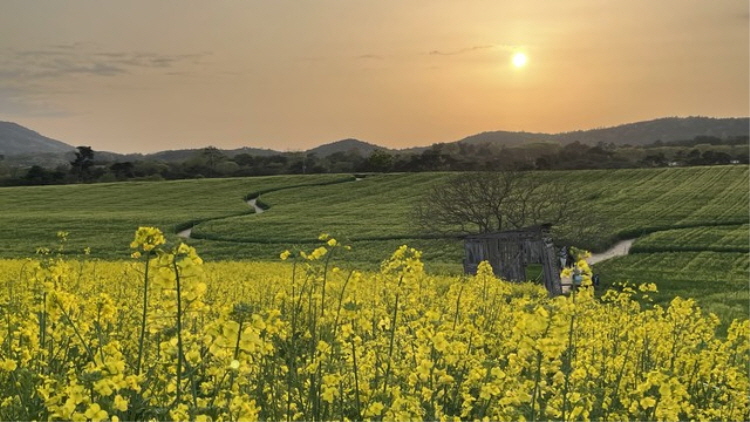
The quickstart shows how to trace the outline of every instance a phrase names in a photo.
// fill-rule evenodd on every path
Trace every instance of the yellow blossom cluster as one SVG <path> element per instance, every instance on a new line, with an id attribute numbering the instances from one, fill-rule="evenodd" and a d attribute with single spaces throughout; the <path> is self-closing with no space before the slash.
<path id="1" fill-rule="evenodd" d="M 166 243 L 165 237 L 159 229 L 152 227 L 141 227 L 136 230 L 134 239 L 129 246 L 134 249 L 140 249 L 147 252 L 154 250 L 157 247 Z"/>
<path id="2" fill-rule="evenodd" d="M 311 252 L 282 252 L 280 263 L 203 262 L 194 249 L 182 243 L 171 248 L 157 229 L 140 228 L 132 245 L 137 253 L 135 262 L 67 261 L 51 255 L 42 260 L 0 261 L 0 420 L 199 420 L 749 420 L 748 375 L 750 321 L 734 320 L 725 338 L 716 337 L 717 318 L 700 310 L 692 299 L 675 298 L 667 308 L 643 304 L 642 296 L 655 290 L 655 285 L 623 285 L 598 297 L 586 282 L 566 296 L 550 297 L 542 287 L 528 283 L 507 283 L 495 278 L 489 265 L 482 262 L 476 276 L 449 277 L 425 274 L 420 252 L 403 245 L 375 272 L 360 272 L 336 261 L 344 245 L 325 234 Z M 585 279 L 591 272 L 580 260 L 577 269 Z"/>

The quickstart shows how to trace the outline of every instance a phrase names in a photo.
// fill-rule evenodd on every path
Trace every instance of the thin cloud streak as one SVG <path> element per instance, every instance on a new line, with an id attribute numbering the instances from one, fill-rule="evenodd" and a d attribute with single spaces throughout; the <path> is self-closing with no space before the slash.
<path id="1" fill-rule="evenodd" d="M 187 64 L 199 64 L 202 59 L 210 55 L 210 53 L 184 54 L 160 54 L 148 52 L 104 52 L 100 51 L 86 52 L 74 51 L 75 46 L 65 47 L 55 46 L 50 49 L 40 49 L 20 51 L 16 50 L 10 50 L 0 53 L 0 58 L 5 64 L 5 68 L 2 73 L 5 78 L 15 78 L 27 80 L 65 77 L 69 75 L 84 74 L 98 76 L 112 76 L 130 73 L 137 70 L 149 69 L 168 69 L 177 67 Z"/>
<path id="2" fill-rule="evenodd" d="M 90 43 L 74 43 L 44 46 L 40 48 L 24 50 L 10 49 L 0 50 L 0 62 L 4 63 L 0 71 L 0 113 L 14 116 L 37 117 L 67 117 L 77 114 L 65 109 L 61 97 L 80 94 L 69 89 L 60 89 L 64 86 L 77 86 L 77 80 L 81 78 L 99 78 L 106 79 L 149 72 L 170 77 L 183 77 L 192 75 L 191 67 L 199 64 L 211 53 L 177 54 L 161 54 L 150 52 L 105 51 Z"/>
<path id="3" fill-rule="evenodd" d="M 446 50 L 433 50 L 428 53 L 428 55 L 447 56 L 452 56 L 465 54 L 483 50 L 496 49 L 507 51 L 512 51 L 521 48 L 521 46 L 503 45 L 481 45 L 479 46 L 475 46 L 463 48 L 456 50 L 444 51 Z"/>
<path id="4" fill-rule="evenodd" d="M 48 118 L 52 117 L 56 118 L 67 117 L 71 117 L 76 115 L 46 100 L 38 93 L 33 92 L 31 89 L 22 89 L 11 87 L 7 87 L 0 86 L 0 115 L 6 115 L 22 117 L 37 117 Z"/>
<path id="5" fill-rule="evenodd" d="M 365 60 L 383 60 L 384 58 L 383 56 L 375 54 L 362 54 L 364 55 L 357 56 L 356 59 Z"/>

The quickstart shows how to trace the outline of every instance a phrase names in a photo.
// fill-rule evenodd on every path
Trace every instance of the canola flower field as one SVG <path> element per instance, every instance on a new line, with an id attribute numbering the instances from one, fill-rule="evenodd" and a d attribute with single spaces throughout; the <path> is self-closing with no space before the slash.
<path id="1" fill-rule="evenodd" d="M 629 281 L 636 284 L 647 283 L 655 283 L 660 291 L 650 296 L 655 303 L 665 306 L 676 296 L 692 298 L 705 310 L 719 316 L 722 322 L 719 328 L 720 333 L 725 333 L 730 321 L 737 318 L 746 319 L 750 318 L 750 287 L 747 282 L 750 278 L 750 253 L 723 253 L 708 251 L 704 252 L 668 252 L 636 253 L 599 263 L 593 266 L 602 281 L 601 290 L 605 290 L 614 283 Z"/>
<path id="2" fill-rule="evenodd" d="M 167 241 L 160 230 L 141 226 L 131 243 L 132 261 L 68 260 L 64 254 L 66 233 L 59 233 L 63 245 L 36 259 L 0 260 L 0 420 L 197 420 L 711 420 L 750 420 L 749 342 L 750 320 L 731 321 L 725 337 L 716 337 L 717 317 L 701 310 L 692 299 L 675 298 L 666 306 L 648 303 L 656 288 L 653 284 L 621 285 L 597 298 L 587 286 L 570 295 L 550 298 L 542 288 L 530 283 L 507 283 L 496 279 L 484 263 L 476 276 L 434 276 L 425 272 L 419 251 L 401 246 L 373 273 L 346 268 L 337 258 L 349 248 L 324 235 L 306 250 L 282 251 L 279 263 L 204 262 L 192 246 Z M 591 272 L 583 259 L 576 266 L 589 286 Z"/>

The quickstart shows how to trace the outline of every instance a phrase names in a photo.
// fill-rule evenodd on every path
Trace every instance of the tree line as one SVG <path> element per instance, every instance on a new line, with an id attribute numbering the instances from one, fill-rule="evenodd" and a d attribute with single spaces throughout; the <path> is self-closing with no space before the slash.
<path id="1" fill-rule="evenodd" d="M 26 168 L 13 167 L 0 157 L 0 185 L 36 185 L 105 182 L 133 180 L 166 180 L 202 178 L 262 176 L 285 174 L 450 171 L 545 170 L 605 169 L 651 167 L 748 164 L 750 153 L 748 136 L 724 138 L 700 136 L 690 140 L 670 142 L 659 141 L 643 146 L 619 145 L 608 143 L 589 145 L 576 142 L 565 145 L 554 143 L 536 143 L 510 147 L 487 144 L 456 143 L 436 144 L 420 152 L 397 152 L 377 150 L 366 156 L 356 149 L 341 151 L 322 157 L 313 153 L 297 152 L 268 155 L 254 155 L 242 153 L 231 156 L 214 147 L 203 148 L 183 161 L 169 161 L 150 159 L 127 161 L 108 161 L 98 157 L 90 146 L 79 146 L 69 164 L 48 168 L 37 165 Z"/>

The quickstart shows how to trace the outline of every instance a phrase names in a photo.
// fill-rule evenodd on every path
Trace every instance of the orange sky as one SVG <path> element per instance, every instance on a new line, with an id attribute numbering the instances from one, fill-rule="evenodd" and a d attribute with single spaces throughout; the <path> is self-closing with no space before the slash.
<path id="1" fill-rule="evenodd" d="M 750 114 L 748 1 L 640 0 L 605 2 L 600 0 L 466 1 L 417 0 L 341 1 L 194 1 L 190 0 L 102 2 L 98 0 L 54 2 L 3 0 L 0 16 L 0 120 L 12 121 L 67 143 L 120 152 L 145 152 L 212 145 L 222 148 L 261 147 L 294 151 L 349 137 L 397 148 L 451 141 L 486 130 L 520 130 L 551 133 L 614 125 L 669 116 L 745 117 Z M 530 58 L 524 68 L 513 68 L 510 58 L 518 50 Z"/>

